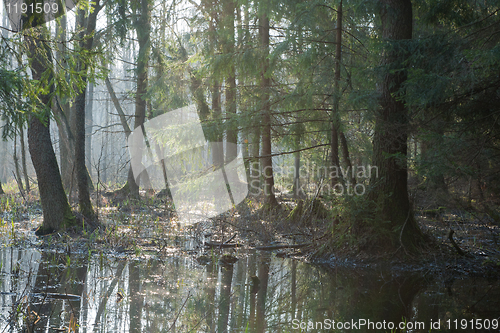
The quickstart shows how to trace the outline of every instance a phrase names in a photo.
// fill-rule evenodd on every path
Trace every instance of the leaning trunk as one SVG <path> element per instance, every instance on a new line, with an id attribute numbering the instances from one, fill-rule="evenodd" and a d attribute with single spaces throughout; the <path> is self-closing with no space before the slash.
<path id="1" fill-rule="evenodd" d="M 37 233 L 44 234 L 75 224 L 75 219 L 72 213 L 64 191 L 54 150 L 52 144 L 49 130 L 50 110 L 51 99 L 49 94 L 42 94 L 39 97 L 44 109 L 39 117 L 31 115 L 29 119 L 28 134 L 28 140 L 29 150 L 37 177 L 38 185 L 43 213 L 43 225 L 38 229 Z M 32 60 L 31 65 L 33 80 L 40 80 L 43 75 L 52 63 L 49 48 L 42 40 L 35 37 L 26 37 L 26 42 L 29 46 L 29 53 Z M 51 82 L 50 78 L 46 81 Z"/>

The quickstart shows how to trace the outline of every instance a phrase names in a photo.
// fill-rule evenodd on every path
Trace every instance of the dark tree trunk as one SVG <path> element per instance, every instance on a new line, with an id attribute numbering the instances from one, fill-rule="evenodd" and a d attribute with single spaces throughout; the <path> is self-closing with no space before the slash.
<path id="1" fill-rule="evenodd" d="M 33 115 L 30 116 L 28 130 L 28 142 L 31 158 L 36 172 L 40 197 L 43 213 L 43 224 L 37 231 L 38 234 L 46 234 L 67 227 L 76 223 L 67 200 L 62 183 L 54 150 L 52 144 L 49 129 L 49 116 L 51 100 L 49 94 L 40 95 L 40 99 L 45 108 L 41 113 L 41 117 L 45 124 L 37 117 Z M 29 46 L 30 57 L 32 60 L 31 66 L 33 80 L 40 80 L 44 72 L 52 66 L 50 49 L 43 42 L 32 37 L 27 37 L 26 42 Z M 42 34 L 42 37 L 47 34 Z"/>
<path id="2" fill-rule="evenodd" d="M 340 93 L 340 88 L 339 90 L 341 74 L 340 70 L 341 60 L 342 52 L 341 54 L 342 32 L 342 0 L 341 0 L 337 11 L 336 44 L 335 62 L 334 71 L 334 84 L 333 91 L 334 89 L 331 131 L 331 157 L 332 167 L 337 170 L 331 180 L 332 190 L 338 182 L 338 172 L 340 167 L 339 154 L 339 129 L 340 119 L 339 115 Z"/>
<path id="3" fill-rule="evenodd" d="M 80 63 L 79 70 L 85 75 L 82 77 L 83 87 L 76 97 L 75 102 L 76 113 L 75 118 L 75 151 L 76 175 L 78 191 L 78 198 L 80 211 L 84 217 L 91 221 L 95 220 L 96 216 L 90 200 L 89 185 L 89 180 L 86 167 L 85 140 L 85 114 L 87 83 L 87 76 L 88 69 L 85 63 Z M 85 50 L 90 51 L 93 46 L 93 37 L 90 37 L 95 30 L 98 12 L 101 8 L 98 0 L 93 5 L 93 10 L 89 15 L 85 30 L 84 17 L 84 10 L 79 10 L 78 16 L 80 29 L 83 29 L 80 34 L 80 47 Z"/>
<path id="4" fill-rule="evenodd" d="M 372 178 L 374 188 L 371 197 L 379 206 L 378 217 L 381 221 L 390 221 L 377 226 L 382 229 L 377 234 L 372 236 L 374 246 L 389 251 L 402 247 L 406 250 L 414 250 L 417 245 L 422 238 L 420 230 L 414 219 L 410 205 L 407 188 L 407 143 L 408 117 L 405 105 L 401 99 L 403 92 L 399 91 L 407 77 L 405 71 L 398 70 L 408 55 L 408 51 L 404 47 L 404 40 L 412 39 L 412 5 L 410 0 L 383 0 L 381 13 L 383 37 L 389 45 L 384 51 L 382 58 L 382 65 L 386 67 L 381 86 L 380 106 L 376 114 L 375 132 L 373 141 L 374 145 L 373 163 L 378 167 L 378 179 Z"/>
<path id="5" fill-rule="evenodd" d="M 349 175 L 348 176 L 351 183 L 352 186 L 356 183 L 356 179 L 353 175 L 352 169 L 353 167 L 350 159 L 348 146 L 346 138 L 344 132 L 340 132 L 340 143 L 342 150 L 342 154 L 344 161 L 345 165 Z"/>
<path id="6" fill-rule="evenodd" d="M 277 201 L 274 192 L 274 179 L 272 163 L 272 150 L 271 121 L 270 98 L 270 80 L 268 71 L 269 69 L 269 61 L 268 57 L 269 49 L 269 19 L 266 13 L 262 13 L 260 19 L 259 27 L 260 43 L 263 51 L 262 58 L 263 66 L 260 80 L 262 99 L 262 148 L 261 167 L 264 178 L 264 197 L 265 205 L 270 208 L 277 205 Z"/>
<path id="7" fill-rule="evenodd" d="M 5 194 L 4 189 L 3 191 L 1 180 L 0 181 L 0 194 Z"/>

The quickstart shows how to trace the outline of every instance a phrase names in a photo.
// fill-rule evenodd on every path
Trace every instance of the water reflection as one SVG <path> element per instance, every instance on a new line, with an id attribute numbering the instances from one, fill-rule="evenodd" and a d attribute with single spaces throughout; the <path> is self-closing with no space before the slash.
<path id="1" fill-rule="evenodd" d="M 500 286 L 498 281 L 489 281 L 485 278 L 434 278 L 421 273 L 392 275 L 389 271 L 373 269 L 328 269 L 289 259 L 280 259 L 269 253 L 256 251 L 231 253 L 236 262 L 219 261 L 215 254 L 207 254 L 206 260 L 201 261 L 186 255 L 168 257 L 161 260 L 150 258 L 135 260 L 94 255 L 88 256 L 4 248 L 1 251 L 0 310 L 0 330 L 12 332 L 27 331 L 51 332 L 58 330 L 85 332 L 316 332 L 330 331 L 327 326 L 331 321 L 352 323 L 364 320 L 374 322 L 423 322 L 426 328 L 412 331 L 429 331 L 430 322 L 441 320 L 442 330 L 447 319 L 499 318 L 500 313 Z M 356 331 L 368 331 L 366 326 Z"/>

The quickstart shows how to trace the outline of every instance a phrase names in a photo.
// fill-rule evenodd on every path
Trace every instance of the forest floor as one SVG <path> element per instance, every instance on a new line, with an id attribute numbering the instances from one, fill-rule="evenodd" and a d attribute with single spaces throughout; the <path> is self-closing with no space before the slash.
<path id="1" fill-rule="evenodd" d="M 284 197 L 280 198 L 280 209 L 272 212 L 262 212 L 258 200 L 247 200 L 234 209 L 209 220 L 191 225 L 183 225 L 178 222 L 170 201 L 165 198 L 145 197 L 141 200 L 115 200 L 103 197 L 94 200 L 98 207 L 101 229 L 89 233 L 79 226 L 66 231 L 38 237 L 33 234 L 42 221 L 42 210 L 35 195 L 26 200 L 16 195 L 2 195 L 0 199 L 0 235 L 3 243 L 14 246 L 35 247 L 45 250 L 67 252 L 98 252 L 116 256 L 157 257 L 176 255 L 186 255 L 201 257 L 207 253 L 229 248 L 240 248 L 274 251 L 277 256 L 298 258 L 310 261 L 312 251 L 325 243 L 334 218 L 314 212 L 313 206 L 305 203 L 300 216 L 291 214 L 298 204 L 294 200 Z M 353 255 L 353 251 L 322 257 L 320 261 L 326 264 L 358 267 L 362 266 L 389 265 L 396 270 L 408 270 L 445 271 L 457 274 L 482 274 L 500 276 L 500 227 L 480 214 L 459 210 L 421 210 L 417 210 L 416 218 L 422 230 L 433 239 L 434 247 L 416 256 L 406 256 L 404 261 L 398 256 L 371 258 L 361 255 Z M 450 230 L 454 231 L 453 240 L 466 255 L 459 255 L 449 239 Z"/>

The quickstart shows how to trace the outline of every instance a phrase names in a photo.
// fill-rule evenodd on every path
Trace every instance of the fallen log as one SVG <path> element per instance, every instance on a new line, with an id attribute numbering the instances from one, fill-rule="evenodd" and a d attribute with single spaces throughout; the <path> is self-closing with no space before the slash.
<path id="1" fill-rule="evenodd" d="M 206 242 L 203 244 L 207 247 L 212 248 L 229 248 L 238 247 L 242 246 L 242 244 L 236 243 L 220 243 Z"/>

